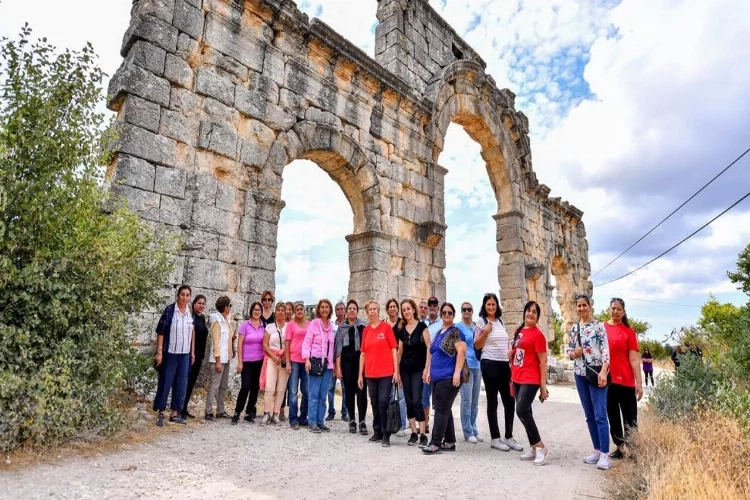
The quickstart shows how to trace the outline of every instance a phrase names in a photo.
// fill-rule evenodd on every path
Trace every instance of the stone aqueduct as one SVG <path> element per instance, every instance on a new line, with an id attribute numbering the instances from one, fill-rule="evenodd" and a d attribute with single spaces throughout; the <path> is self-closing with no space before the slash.
<path id="1" fill-rule="evenodd" d="M 189 283 L 212 302 L 219 294 L 228 294 L 243 314 L 264 289 L 274 289 L 278 222 L 284 203 L 281 198 L 282 171 L 293 159 L 312 159 L 341 187 L 353 210 L 353 231 L 349 237 L 349 296 L 358 299 L 446 297 L 445 266 L 444 168 L 436 164 L 449 123 L 458 123 L 479 145 L 497 201 L 498 276 L 507 324 L 518 324 L 525 300 L 538 300 L 548 321 L 552 297 L 551 275 L 555 275 L 558 299 L 566 321 L 574 319 L 573 294 L 591 289 L 587 245 L 581 211 L 557 198 L 549 198 L 550 188 L 539 183 L 532 169 L 527 117 L 514 109 L 514 93 L 497 88 L 482 59 L 424 0 L 380 0 L 374 60 L 318 19 L 309 20 L 291 0 L 134 0 L 131 23 L 122 42 L 123 63 L 110 82 L 108 106 L 117 112 L 121 131 L 118 154 L 108 173 L 112 186 L 142 218 L 171 234 L 180 234 L 184 242 L 171 283 Z M 143 321 L 152 333 L 155 314 L 144 313 Z"/>

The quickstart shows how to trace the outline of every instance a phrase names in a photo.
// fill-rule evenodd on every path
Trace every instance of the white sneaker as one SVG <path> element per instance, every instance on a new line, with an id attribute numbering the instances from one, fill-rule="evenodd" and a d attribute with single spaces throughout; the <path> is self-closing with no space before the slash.
<path id="1" fill-rule="evenodd" d="M 593 453 L 583 458 L 584 463 L 592 465 L 597 464 L 599 460 L 601 455 L 600 452 L 595 450 Z"/>
<path id="2" fill-rule="evenodd" d="M 478 435 L 473 436 L 476 438 L 477 442 L 481 443 L 484 442 L 484 439 Z"/>
<path id="3" fill-rule="evenodd" d="M 520 459 L 525 461 L 534 460 L 536 456 L 535 449 L 536 448 L 531 448 L 526 451 L 520 456 Z"/>
<path id="4" fill-rule="evenodd" d="M 536 456 L 534 460 L 534 465 L 539 466 L 544 465 L 549 455 L 549 451 L 546 447 L 544 448 L 536 448 Z"/>
<path id="5" fill-rule="evenodd" d="M 466 441 L 473 444 L 477 444 L 478 442 L 477 438 L 473 436 L 470 436 L 464 440 Z"/>
<path id="6" fill-rule="evenodd" d="M 270 420 L 270 416 L 268 413 L 264 413 L 260 425 L 264 425 L 264 426 L 268 424 Z"/>
<path id="7" fill-rule="evenodd" d="M 493 439 L 491 442 L 491 448 L 492 448 L 503 451 L 509 451 L 510 449 L 502 440 L 498 438 L 499 439 Z"/>
<path id="8" fill-rule="evenodd" d="M 602 470 L 606 470 L 610 469 L 611 465 L 609 455 L 606 453 L 601 453 L 599 459 L 597 463 L 597 468 Z"/>
<path id="9" fill-rule="evenodd" d="M 514 450 L 517 451 L 522 451 L 523 447 L 516 442 L 514 438 L 511 437 L 511 438 L 504 440 L 504 442 L 509 448 Z"/>
<path id="10" fill-rule="evenodd" d="M 404 437 L 406 434 L 405 430 L 401 429 L 403 430 L 399 430 L 396 434 L 397 437 Z"/>

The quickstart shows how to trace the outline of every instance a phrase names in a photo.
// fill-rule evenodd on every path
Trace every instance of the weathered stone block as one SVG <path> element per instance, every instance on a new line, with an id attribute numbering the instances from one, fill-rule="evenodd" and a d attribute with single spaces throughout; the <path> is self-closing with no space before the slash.
<path id="1" fill-rule="evenodd" d="M 199 122 L 197 118 L 185 116 L 179 112 L 164 109 L 162 115 L 160 129 L 160 134 L 187 144 L 194 147 L 198 144 Z"/>
<path id="2" fill-rule="evenodd" d="M 266 44 L 265 49 L 265 55 L 263 65 L 263 75 L 271 79 L 279 85 L 282 85 L 284 81 L 285 68 L 284 57 L 283 53 L 272 46 Z"/>
<path id="3" fill-rule="evenodd" d="M 263 94 L 254 89 L 250 90 L 239 85 L 237 85 L 235 91 L 235 102 L 234 104 L 237 110 L 249 117 L 257 119 L 263 119 L 265 115 L 266 109 L 268 102 Z"/>
<path id="4" fill-rule="evenodd" d="M 182 33 L 178 35 L 177 48 L 175 52 L 175 55 L 183 59 L 188 60 L 192 57 L 196 56 L 200 50 L 200 46 L 198 42 L 186 34 Z"/>
<path id="5" fill-rule="evenodd" d="M 205 43 L 217 50 L 235 59 L 244 65 L 258 72 L 262 72 L 265 54 L 266 44 L 255 39 L 248 35 L 240 26 L 221 16 L 212 12 L 207 15 L 204 37 Z"/>
<path id="6" fill-rule="evenodd" d="M 355 272 L 371 270 L 390 270 L 390 265 L 391 257 L 389 253 L 372 250 L 365 251 L 350 253 L 349 258 L 349 264 L 350 272 Z"/>
<path id="7" fill-rule="evenodd" d="M 185 198 L 186 180 L 186 175 L 183 169 L 175 168 L 169 168 L 157 166 L 155 173 L 155 184 L 154 191 L 163 194 L 176 198 L 181 199 Z"/>
<path id="8" fill-rule="evenodd" d="M 192 208 L 192 200 L 175 198 L 167 195 L 162 195 L 160 205 L 160 215 L 159 220 L 160 222 L 183 228 L 188 228 L 190 224 Z"/>
<path id="9" fill-rule="evenodd" d="M 298 118 L 292 114 L 288 113 L 280 106 L 270 102 L 268 102 L 265 108 L 265 113 L 263 117 L 263 120 L 266 125 L 272 129 L 278 131 L 287 131 L 297 123 Z"/>
<path id="10" fill-rule="evenodd" d="M 237 237 L 239 231 L 240 215 L 198 203 L 194 205 L 192 218 L 193 226 L 197 229 L 214 232 L 220 235 L 228 236 L 233 238 Z"/>
<path id="11" fill-rule="evenodd" d="M 249 243 L 248 264 L 251 267 L 258 269 L 273 271 L 276 269 L 275 262 L 276 253 L 275 252 L 275 248 L 267 244 L 263 244 Z"/>
<path id="12" fill-rule="evenodd" d="M 214 260 L 218 258 L 218 242 L 219 236 L 210 232 L 195 230 L 186 230 L 184 236 L 183 251 L 186 255 L 203 259 L 207 259 Z"/>
<path id="13" fill-rule="evenodd" d="M 227 126 L 231 129 L 235 129 L 239 122 L 240 115 L 238 111 L 232 107 L 227 106 L 212 98 L 205 98 L 202 105 L 205 120 Z"/>
<path id="14" fill-rule="evenodd" d="M 175 0 L 140 0 L 133 3 L 132 15 L 142 17 L 151 16 L 171 24 L 174 8 Z"/>
<path id="15" fill-rule="evenodd" d="M 166 51 L 162 48 L 145 41 L 138 40 L 134 43 L 125 59 L 124 64 L 133 64 L 153 73 L 158 76 L 162 76 L 165 69 Z"/>
<path id="16" fill-rule="evenodd" d="M 155 171 L 155 166 L 144 160 L 124 154 L 120 154 L 117 159 L 117 165 L 114 178 L 114 183 L 122 184 L 147 191 L 153 191 L 154 187 Z"/>
<path id="17" fill-rule="evenodd" d="M 124 102 L 123 115 L 124 120 L 129 123 L 143 128 L 152 132 L 158 132 L 159 128 L 160 114 L 161 109 L 159 105 L 142 99 L 134 95 L 130 95 Z"/>
<path id="18" fill-rule="evenodd" d="M 218 240 L 218 260 L 230 264 L 247 265 L 248 255 L 248 243 L 237 239 L 224 236 L 220 236 Z"/>
<path id="19" fill-rule="evenodd" d="M 134 188 L 123 184 L 115 184 L 112 188 L 114 193 L 123 197 L 127 202 L 128 207 L 141 217 L 147 220 L 154 221 L 159 221 L 159 215 L 160 195 L 152 192 Z"/>
<path id="20" fill-rule="evenodd" d="M 176 153 L 176 142 L 166 137 L 152 133 L 142 128 L 131 125 L 125 124 L 120 128 L 120 135 L 117 148 L 120 152 L 144 159 L 157 164 L 173 167 L 175 165 Z"/>
<path id="21" fill-rule="evenodd" d="M 170 109 L 180 111 L 184 116 L 193 117 L 199 117 L 200 115 L 202 103 L 204 98 L 199 96 L 188 90 L 180 88 L 172 88 L 170 103 Z"/>
<path id="22" fill-rule="evenodd" d="M 204 17 L 203 12 L 185 0 L 177 0 L 174 9 L 174 16 L 172 24 L 179 30 L 191 36 L 192 38 L 199 39 L 203 33 Z"/>
<path id="23" fill-rule="evenodd" d="M 192 69 L 185 60 L 169 53 L 166 58 L 164 73 L 164 77 L 171 82 L 177 85 L 191 90 L 193 86 L 194 76 Z"/>
<path id="24" fill-rule="evenodd" d="M 223 183 L 219 183 L 217 187 L 216 200 L 216 207 L 223 210 L 235 212 L 239 212 L 239 205 L 242 199 L 242 196 L 238 189 Z"/>
<path id="25" fill-rule="evenodd" d="M 145 17 L 134 18 L 124 36 L 121 50 L 121 54 L 124 58 L 137 40 L 143 40 L 147 41 L 169 52 L 174 52 L 177 45 L 177 37 L 178 33 L 177 29 L 165 22 L 153 17 L 147 16 Z"/>
<path id="26" fill-rule="evenodd" d="M 241 267 L 214 260 L 207 260 L 195 258 L 188 258 L 185 268 L 185 280 L 190 283 L 198 287 L 215 290 L 237 291 L 239 288 L 240 275 Z"/>
<path id="27" fill-rule="evenodd" d="M 125 65 L 120 67 L 111 80 L 108 87 L 108 108 L 114 110 L 118 110 L 124 97 L 128 94 L 134 94 L 144 99 L 155 103 L 163 107 L 169 107 L 170 91 L 170 85 L 168 81 L 162 78 L 157 77 L 152 73 L 136 65 Z"/>
<path id="28" fill-rule="evenodd" d="M 304 118 L 306 106 L 304 105 L 301 97 L 294 93 L 284 88 L 281 88 L 280 93 L 279 104 L 285 112 L 294 116 L 300 119 Z"/>
<path id="29" fill-rule="evenodd" d="M 278 225 L 248 216 L 242 218 L 240 230 L 240 238 L 245 241 L 252 243 L 277 246 L 277 235 Z"/>
<path id="30" fill-rule="evenodd" d="M 238 137 L 234 131 L 224 126 L 208 122 L 201 122 L 200 126 L 198 146 L 220 154 L 230 158 L 235 159 L 237 155 L 237 151 Z"/>
<path id="31" fill-rule="evenodd" d="M 199 94 L 214 98 L 223 103 L 229 106 L 234 105 L 235 86 L 229 79 L 218 75 L 210 70 L 203 68 L 199 68 L 196 77 L 195 91 Z"/>

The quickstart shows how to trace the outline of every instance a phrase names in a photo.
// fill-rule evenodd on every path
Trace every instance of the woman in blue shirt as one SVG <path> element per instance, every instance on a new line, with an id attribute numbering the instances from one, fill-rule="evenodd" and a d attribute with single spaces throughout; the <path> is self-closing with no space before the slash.
<path id="1" fill-rule="evenodd" d="M 453 325 L 455 309 L 451 303 L 445 302 L 440 309 L 440 315 L 444 325 L 431 344 L 428 352 L 425 382 L 432 385 L 433 406 L 435 413 L 431 443 L 421 450 L 426 454 L 436 454 L 442 451 L 456 451 L 456 439 L 452 411 L 452 406 L 461 385 L 461 373 L 466 357 L 467 350 L 465 337 L 461 331 Z"/>
<path id="2" fill-rule="evenodd" d="M 475 354 L 474 341 L 474 334 L 475 324 L 472 319 L 474 309 L 470 303 L 464 302 L 461 306 L 461 321 L 455 325 L 463 333 L 466 343 L 466 363 L 469 369 L 470 377 L 468 382 L 463 384 L 460 389 L 461 402 L 460 413 L 462 428 L 465 441 L 475 444 L 484 440 L 479 436 L 477 424 L 478 406 L 481 384 L 481 370 L 480 363 Z"/>

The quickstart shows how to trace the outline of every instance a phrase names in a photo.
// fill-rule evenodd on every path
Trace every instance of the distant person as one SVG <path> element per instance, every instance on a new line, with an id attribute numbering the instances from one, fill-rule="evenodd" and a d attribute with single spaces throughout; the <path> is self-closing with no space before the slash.
<path id="1" fill-rule="evenodd" d="M 305 361 L 305 368 L 308 379 L 308 409 L 309 431 L 313 433 L 330 432 L 330 428 L 325 425 L 324 420 L 326 412 L 326 399 L 333 369 L 335 337 L 335 332 L 331 318 L 333 306 L 328 299 L 321 299 L 318 303 L 315 310 L 316 318 L 311 321 L 307 329 L 302 346 L 302 356 Z"/>
<path id="2" fill-rule="evenodd" d="M 583 462 L 589 464 L 596 464 L 599 469 L 606 470 L 610 468 L 609 447 L 610 442 L 607 409 L 607 377 L 610 359 L 606 327 L 593 316 L 590 298 L 584 294 L 577 294 L 575 300 L 579 320 L 569 332 L 569 341 L 566 352 L 570 359 L 574 361 L 574 368 L 576 388 L 584 411 L 590 436 L 594 449 L 593 453 L 584 457 Z M 586 375 L 591 372 L 598 372 L 595 385 L 589 382 Z"/>
<path id="3" fill-rule="evenodd" d="M 406 299 L 401 302 L 401 319 L 394 330 L 398 342 L 399 366 L 401 381 L 406 402 L 406 416 L 411 430 L 411 434 L 407 444 L 412 446 L 417 445 L 421 447 L 427 446 L 428 442 L 425 430 L 425 413 L 422 404 L 423 385 L 426 373 L 427 352 L 430 345 L 430 336 L 426 324 L 415 317 L 416 311 L 416 305 L 412 299 Z"/>
<path id="4" fill-rule="evenodd" d="M 390 298 L 386 303 L 386 309 L 387 319 L 386 321 L 393 330 L 397 341 L 398 341 L 398 336 L 396 329 L 400 320 L 399 315 L 399 302 L 394 298 Z M 403 386 L 397 386 L 402 428 L 397 432 L 396 436 L 400 437 L 404 437 L 407 426 L 407 413 L 406 404 Z"/>
<path id="5" fill-rule="evenodd" d="M 450 303 L 444 302 L 440 310 L 443 326 L 431 343 L 428 353 L 427 364 L 426 382 L 431 384 L 435 416 L 434 424 L 430 442 L 426 447 L 422 448 L 422 453 L 430 455 L 445 452 L 456 452 L 456 438 L 452 407 L 461 385 L 461 377 L 466 355 L 466 344 L 462 332 L 452 324 L 455 313 L 455 307 Z"/>
<path id="6" fill-rule="evenodd" d="M 426 300 L 421 300 L 419 304 L 419 319 L 420 321 L 424 321 L 427 319 L 428 315 L 428 304 Z"/>
<path id="7" fill-rule="evenodd" d="M 610 357 L 610 367 L 611 383 L 608 388 L 607 399 L 607 409 L 611 436 L 617 448 L 610 454 L 610 458 L 621 459 L 625 457 L 625 446 L 631 433 L 637 426 L 637 402 L 642 398 L 643 390 L 640 372 L 640 353 L 635 331 L 630 327 L 623 299 L 613 298 L 610 303 L 610 319 L 604 323 L 607 334 Z"/>
<path id="8" fill-rule="evenodd" d="M 164 412 L 170 391 L 172 395 L 170 407 L 171 411 L 169 421 L 173 423 L 186 424 L 185 420 L 180 414 L 184 407 L 185 398 L 190 367 L 194 359 L 194 338 L 193 315 L 189 305 L 191 294 L 191 288 L 186 285 L 182 285 L 178 288 L 176 301 L 165 308 L 156 327 L 157 343 L 155 363 L 158 368 L 158 381 L 156 393 L 153 404 L 153 410 L 158 412 L 156 425 L 161 427 L 164 423 Z"/>
<path id="9" fill-rule="evenodd" d="M 543 443 L 532 412 L 532 404 L 538 391 L 542 404 L 548 397 L 547 384 L 547 341 L 545 335 L 538 327 L 538 321 L 541 313 L 539 304 L 534 301 L 528 301 L 524 307 L 523 316 L 524 322 L 514 333 L 510 354 L 511 360 L 512 380 L 516 402 L 516 412 L 526 431 L 530 446 L 529 450 L 520 456 L 521 460 L 533 460 L 534 465 L 544 465 L 549 455 L 549 451 Z"/>
<path id="10" fill-rule="evenodd" d="M 231 299 L 226 296 L 220 296 L 215 303 L 216 312 L 211 315 L 212 351 L 210 359 L 211 368 L 211 380 L 208 388 L 204 415 L 206 420 L 212 421 L 216 418 L 231 418 L 225 410 L 225 398 L 229 374 L 229 363 L 234 356 L 233 340 L 234 336 L 234 329 L 231 324 L 230 316 L 232 308 Z M 214 399 L 216 403 L 216 414 L 214 417 L 213 408 Z"/>
<path id="11" fill-rule="evenodd" d="M 673 363 L 675 371 L 679 368 L 681 360 L 682 352 L 682 347 L 678 345 L 672 352 L 671 357 Z"/>
<path id="12" fill-rule="evenodd" d="M 308 426 L 308 379 L 304 359 L 302 355 L 302 346 L 309 323 L 306 319 L 304 303 L 300 302 L 294 303 L 294 320 L 287 325 L 285 341 L 292 365 L 288 386 L 289 424 L 292 429 L 297 430 L 300 426 L 304 427 Z"/>
<path id="13" fill-rule="evenodd" d="M 645 347 L 642 356 L 641 355 L 644 376 L 645 380 L 645 385 L 648 386 L 648 382 L 650 377 L 652 387 L 654 386 L 653 369 L 653 357 L 648 347 Z"/>
<path id="14" fill-rule="evenodd" d="M 241 374 L 241 386 L 237 396 L 235 411 L 232 420 L 232 424 L 237 424 L 241 413 L 246 403 L 244 420 L 249 423 L 255 423 L 260 384 L 260 377 L 265 354 L 263 350 L 263 340 L 265 332 L 265 325 L 262 318 L 262 305 L 258 302 L 254 302 L 250 308 L 250 318 L 242 324 L 239 330 L 237 373 Z"/>
<path id="15" fill-rule="evenodd" d="M 292 321 L 294 314 L 294 303 L 290 301 L 286 302 L 285 301 L 286 322 L 286 323 L 290 323 Z"/>
<path id="16" fill-rule="evenodd" d="M 185 400 L 181 415 L 183 419 L 194 418 L 196 417 L 188 412 L 188 408 L 194 387 L 201 370 L 203 358 L 205 357 L 208 335 L 207 318 L 205 314 L 206 303 L 206 299 L 204 295 L 197 295 L 193 300 L 192 304 L 193 318 L 193 325 L 195 333 L 194 349 L 195 357 L 190 369 Z"/>
<path id="17" fill-rule="evenodd" d="M 481 386 L 481 365 L 476 356 L 474 345 L 474 333 L 476 325 L 473 319 L 473 307 L 471 303 L 465 301 L 461 306 L 461 321 L 455 324 L 464 335 L 467 347 L 466 360 L 470 375 L 469 381 L 463 384 L 460 389 L 461 405 L 460 415 L 464 440 L 473 444 L 484 441 L 479 435 L 477 424 L 478 408 Z"/>
<path id="18" fill-rule="evenodd" d="M 265 353 L 264 366 L 261 376 L 264 392 L 264 414 L 260 425 L 281 425 L 279 417 L 291 367 L 291 361 L 285 347 L 286 323 L 285 304 L 278 302 L 275 311 L 275 321 L 266 325 L 263 341 L 263 349 Z"/>
<path id="19" fill-rule="evenodd" d="M 695 344 L 691 344 L 693 343 L 687 345 L 688 351 L 688 353 L 693 355 L 697 357 L 698 358 L 702 359 L 703 355 L 702 350 Z"/>
<path id="20" fill-rule="evenodd" d="M 327 421 L 332 421 L 335 417 L 335 391 L 337 379 L 340 379 L 335 369 L 334 370 L 329 386 L 327 401 L 328 414 L 326 418 Z M 334 316 L 333 320 L 334 336 L 337 332 L 340 324 L 345 320 L 346 312 L 346 306 L 341 300 L 334 306 Z M 342 390 L 341 418 L 344 422 L 348 422 L 349 420 L 345 403 L 346 396 L 344 387 L 343 380 L 341 384 Z"/>
<path id="21" fill-rule="evenodd" d="M 497 295 L 488 292 L 483 298 L 482 304 L 476 324 L 474 339 L 474 349 L 483 349 L 480 363 L 487 401 L 487 417 L 489 425 L 491 438 L 491 448 L 503 451 L 513 450 L 522 451 L 523 447 L 517 443 L 513 436 L 513 430 L 515 414 L 515 401 L 510 391 L 511 372 L 508 354 L 509 337 L 502 319 L 502 312 Z M 498 393 L 504 409 L 504 439 L 501 438 L 498 420 Z"/>
<path id="22" fill-rule="evenodd" d="M 342 381 L 342 389 L 349 418 L 349 432 L 355 434 L 359 431 L 361 435 L 368 435 L 366 423 L 367 403 L 367 394 L 365 389 L 358 387 L 358 381 L 362 336 L 366 323 L 358 318 L 359 307 L 356 300 L 350 299 L 346 306 L 346 318 L 339 325 L 336 335 L 334 356 L 337 375 Z M 357 413 L 355 413 L 355 401 Z M 358 421 L 354 418 L 358 416 Z"/>
<path id="23" fill-rule="evenodd" d="M 264 327 L 270 323 L 273 323 L 275 320 L 273 308 L 275 298 L 273 292 L 267 290 L 262 293 L 261 297 L 262 313 L 260 318 L 262 322 Z"/>

